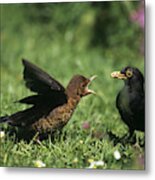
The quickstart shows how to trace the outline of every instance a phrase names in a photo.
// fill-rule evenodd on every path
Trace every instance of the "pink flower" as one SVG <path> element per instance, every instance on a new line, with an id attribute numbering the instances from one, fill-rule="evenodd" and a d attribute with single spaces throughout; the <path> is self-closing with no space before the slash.
<path id="1" fill-rule="evenodd" d="M 144 25 L 145 21 L 144 16 L 144 5 L 143 0 L 142 2 L 137 10 L 132 12 L 132 14 L 130 16 L 131 21 L 136 23 L 143 29 L 144 29 Z"/>
<path id="2" fill-rule="evenodd" d="M 142 28 L 144 29 L 144 9 L 139 9 L 138 11 L 134 11 L 131 15 L 131 20 L 136 23 Z"/>
<path id="3" fill-rule="evenodd" d="M 144 155 L 140 154 L 137 159 L 138 160 L 138 164 L 142 166 L 143 168 L 145 164 L 145 159 Z"/>
<path id="4" fill-rule="evenodd" d="M 82 127 L 84 129 L 89 129 L 90 127 L 90 123 L 88 121 L 84 121 L 86 122 L 83 122 Z"/>

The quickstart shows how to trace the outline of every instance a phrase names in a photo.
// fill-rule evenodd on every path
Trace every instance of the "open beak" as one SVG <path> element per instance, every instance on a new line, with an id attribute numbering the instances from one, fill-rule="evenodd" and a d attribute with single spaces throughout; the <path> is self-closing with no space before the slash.
<path id="1" fill-rule="evenodd" d="M 126 74 L 123 74 L 119 71 L 115 71 L 111 73 L 111 77 L 114 78 L 120 79 L 123 80 L 128 78 L 124 75 Z"/>
<path id="2" fill-rule="evenodd" d="M 86 89 L 86 94 L 96 94 L 96 92 L 90 89 L 89 90 L 89 86 L 94 79 L 96 79 L 97 75 L 95 75 L 93 76 L 88 79 L 89 81 L 87 85 L 85 91 Z"/>

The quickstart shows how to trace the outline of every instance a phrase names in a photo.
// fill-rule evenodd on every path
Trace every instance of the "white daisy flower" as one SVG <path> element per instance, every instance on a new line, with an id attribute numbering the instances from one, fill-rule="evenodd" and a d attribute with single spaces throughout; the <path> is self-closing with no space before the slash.
<path id="1" fill-rule="evenodd" d="M 113 154 L 115 159 L 117 160 L 121 159 L 121 155 L 119 151 L 117 150 L 115 150 Z"/>
<path id="2" fill-rule="evenodd" d="M 45 166 L 47 165 L 40 160 L 36 160 L 35 162 L 34 160 L 34 166 L 39 168 L 43 167 L 47 167 Z"/>
<path id="3" fill-rule="evenodd" d="M 73 159 L 73 163 L 77 163 L 78 162 L 78 158 L 77 157 Z"/>
<path id="4" fill-rule="evenodd" d="M 103 167 L 105 164 L 105 162 L 101 160 L 99 161 L 94 161 L 91 159 L 89 159 L 88 162 L 90 162 L 90 166 L 87 168 L 93 169 L 91 168 L 95 169 L 99 167 Z"/>
<path id="5" fill-rule="evenodd" d="M 0 139 L 4 138 L 5 136 L 5 132 L 4 131 L 0 131 Z"/>

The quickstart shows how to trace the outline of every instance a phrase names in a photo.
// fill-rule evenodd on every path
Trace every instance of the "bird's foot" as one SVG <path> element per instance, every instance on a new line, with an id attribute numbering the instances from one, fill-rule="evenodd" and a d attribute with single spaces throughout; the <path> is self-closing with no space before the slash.
<path id="1" fill-rule="evenodd" d="M 113 141 L 114 146 L 119 143 L 120 143 L 120 138 L 116 135 L 111 132 L 112 131 L 107 131 L 107 133 L 109 137 L 110 140 Z"/>
<path id="2" fill-rule="evenodd" d="M 133 146 L 134 148 L 140 151 L 141 151 L 141 147 L 137 141 Z"/>
<path id="3" fill-rule="evenodd" d="M 41 146 L 43 146 L 42 142 L 40 140 L 39 133 L 37 132 L 32 139 L 30 143 L 30 144 L 34 144 L 33 143 L 37 144 Z"/>

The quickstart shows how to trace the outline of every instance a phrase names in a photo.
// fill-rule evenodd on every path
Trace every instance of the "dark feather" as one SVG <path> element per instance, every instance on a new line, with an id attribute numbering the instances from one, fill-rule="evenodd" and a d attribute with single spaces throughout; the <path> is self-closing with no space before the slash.
<path id="1" fill-rule="evenodd" d="M 0 123 L 8 122 L 9 119 L 8 116 L 4 116 L 0 117 Z"/>
<path id="2" fill-rule="evenodd" d="M 63 93 L 58 92 L 60 93 L 55 92 L 55 93 L 43 95 L 37 95 L 29 96 L 18 101 L 20 103 L 28 104 L 32 104 L 34 106 L 30 108 L 23 111 L 20 111 L 14 114 L 9 117 L 10 120 L 12 125 L 21 126 L 21 124 L 28 125 L 32 124 L 33 123 L 39 119 L 43 117 L 46 117 L 47 114 L 55 108 L 68 102 L 67 101 L 66 95 Z"/>
<path id="3" fill-rule="evenodd" d="M 52 91 L 60 91 L 64 92 L 65 90 L 63 86 L 57 81 L 50 76 L 45 72 L 33 64 L 24 59 L 23 58 L 24 72 L 24 79 L 26 83 L 26 87 L 30 89 L 32 91 L 36 92 L 40 94 L 50 93 Z"/>
<path id="4" fill-rule="evenodd" d="M 9 118 L 8 123 L 12 125 L 13 126 L 18 126 L 18 127 L 22 126 L 22 127 L 31 125 L 34 122 L 44 115 L 44 113 L 43 109 L 41 109 L 37 107 L 34 106 L 32 107 L 22 111 L 17 112 L 9 116 Z"/>
<path id="5" fill-rule="evenodd" d="M 31 104 L 37 106 L 48 106 L 57 107 L 59 105 L 63 105 L 61 104 L 67 103 L 67 96 L 62 92 L 51 92 L 53 93 L 43 95 L 41 94 L 34 95 L 26 97 L 16 102 L 27 104 Z"/>

